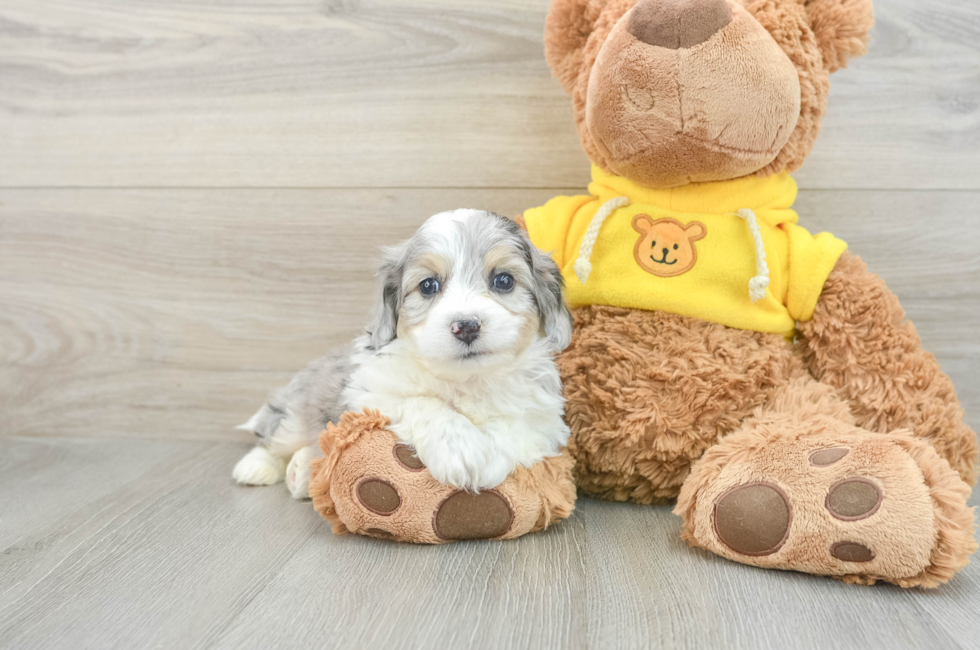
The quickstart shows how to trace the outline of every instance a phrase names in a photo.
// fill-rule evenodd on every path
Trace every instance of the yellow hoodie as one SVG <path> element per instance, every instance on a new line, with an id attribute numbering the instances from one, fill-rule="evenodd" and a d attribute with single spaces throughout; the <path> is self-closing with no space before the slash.
<path id="1" fill-rule="evenodd" d="M 749 177 L 728 181 L 692 184 L 672 189 L 651 189 L 593 167 L 588 196 L 560 196 L 523 214 L 531 241 L 554 258 L 565 278 L 569 303 L 574 307 L 595 304 L 671 312 L 738 328 L 793 336 L 797 321 L 809 321 L 828 275 L 848 245 L 826 232 L 814 236 L 797 224 L 798 216 L 792 209 L 797 193 L 796 183 L 786 172 L 765 178 Z"/>

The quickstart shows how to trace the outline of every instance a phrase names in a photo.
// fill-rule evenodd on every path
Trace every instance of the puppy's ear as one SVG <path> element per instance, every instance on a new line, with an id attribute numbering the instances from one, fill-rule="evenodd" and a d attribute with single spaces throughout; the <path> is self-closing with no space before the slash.
<path id="1" fill-rule="evenodd" d="M 398 314 L 401 308 L 402 294 L 401 284 L 409 242 L 407 241 L 398 245 L 382 248 L 382 262 L 378 271 L 378 289 L 376 299 L 367 330 L 371 349 L 377 350 L 396 338 Z"/>
<path id="2" fill-rule="evenodd" d="M 564 280 L 558 267 L 551 257 L 538 250 L 531 242 L 526 233 L 520 232 L 520 237 L 525 250 L 525 257 L 530 268 L 532 279 L 532 293 L 536 302 L 545 336 L 551 349 L 556 353 L 563 351 L 571 343 L 572 327 L 571 316 L 563 298 Z"/>

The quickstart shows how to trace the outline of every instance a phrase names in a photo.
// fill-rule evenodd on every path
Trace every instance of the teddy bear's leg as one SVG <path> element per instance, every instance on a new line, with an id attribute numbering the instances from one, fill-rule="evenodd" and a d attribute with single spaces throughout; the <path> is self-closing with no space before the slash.
<path id="1" fill-rule="evenodd" d="M 922 348 L 920 339 L 897 299 L 880 278 L 868 271 L 865 264 L 856 256 L 845 254 L 830 274 L 811 320 L 800 325 L 800 347 L 810 372 L 820 381 L 832 385 L 849 404 L 859 425 L 871 431 L 886 433 L 901 428 L 932 443 L 938 453 L 971 485 L 976 484 L 978 473 L 978 448 L 976 435 L 963 421 L 963 412 L 950 379 L 942 371 L 936 359 Z"/>
<path id="2" fill-rule="evenodd" d="M 904 586 L 935 586 L 950 579 L 964 565 L 975 548 L 973 509 L 966 507 L 970 489 L 929 443 L 902 430 L 880 435 L 858 427 L 832 388 L 803 376 L 791 381 L 772 403 L 702 456 L 682 488 L 675 512 L 683 518 L 682 535 L 687 541 L 729 559 L 761 567 L 794 570 L 868 584 L 881 579 Z"/>
<path id="3" fill-rule="evenodd" d="M 573 310 L 575 326 L 571 343 L 558 361 L 566 397 L 566 419 L 572 432 L 569 448 L 576 460 L 576 481 L 581 491 L 604 500 L 627 500 L 644 504 L 665 504 L 676 499 L 694 461 L 723 437 L 733 432 L 795 374 L 804 372 L 800 358 L 781 336 L 731 328 L 698 319 L 661 312 L 592 305 Z"/>

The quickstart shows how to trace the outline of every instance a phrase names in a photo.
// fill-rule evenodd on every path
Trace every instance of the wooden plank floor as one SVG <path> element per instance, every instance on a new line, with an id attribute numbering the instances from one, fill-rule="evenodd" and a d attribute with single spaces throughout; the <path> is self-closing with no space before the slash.
<path id="1" fill-rule="evenodd" d="M 0 14 L 0 648 L 492 648 L 833 648 L 980 648 L 980 566 L 971 565 L 950 584 L 931 592 L 856 587 L 802 575 L 751 569 L 685 546 L 669 509 L 581 500 L 575 516 L 554 530 L 506 543 L 475 542 L 431 549 L 333 535 L 309 505 L 290 500 L 283 488 L 236 488 L 228 475 L 250 440 L 232 428 L 306 361 L 356 333 L 365 320 L 377 247 L 404 238 L 434 211 L 470 205 L 510 214 L 584 187 L 588 166 L 574 133 L 569 104 L 543 62 L 541 35 L 547 0 L 201 0 L 3 0 Z M 968 0 L 879 0 L 871 53 L 834 77 L 830 109 L 817 148 L 797 177 L 803 190 L 797 206 L 805 226 L 843 237 L 895 289 L 926 343 L 955 381 L 970 424 L 980 429 L 980 256 L 980 6 Z"/>
<path id="2" fill-rule="evenodd" d="M 948 587 L 925 593 L 884 586 L 861 588 L 798 574 L 752 569 L 687 547 L 678 537 L 679 523 L 666 507 L 641 507 L 582 499 L 573 518 L 554 529 L 506 543 L 476 542 L 437 548 L 392 544 L 364 538 L 336 537 L 308 504 L 293 502 L 282 487 L 242 489 L 230 484 L 226 472 L 246 447 L 229 442 L 128 439 L 10 437 L 0 439 L 0 489 L 4 495 L 0 592 L 0 644 L 5 647 L 162 648 L 588 648 L 715 647 L 738 648 L 975 648 L 979 629 L 976 614 L 980 567 L 971 565 Z"/>

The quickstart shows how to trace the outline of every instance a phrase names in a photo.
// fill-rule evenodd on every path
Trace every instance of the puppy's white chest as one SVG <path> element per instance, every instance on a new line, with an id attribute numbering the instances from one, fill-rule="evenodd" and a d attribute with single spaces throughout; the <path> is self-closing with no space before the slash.
<path id="1" fill-rule="evenodd" d="M 494 412 L 493 406 L 485 399 L 467 391 L 450 389 L 443 399 L 452 409 L 469 419 L 472 423 L 478 427 L 484 425 Z"/>

